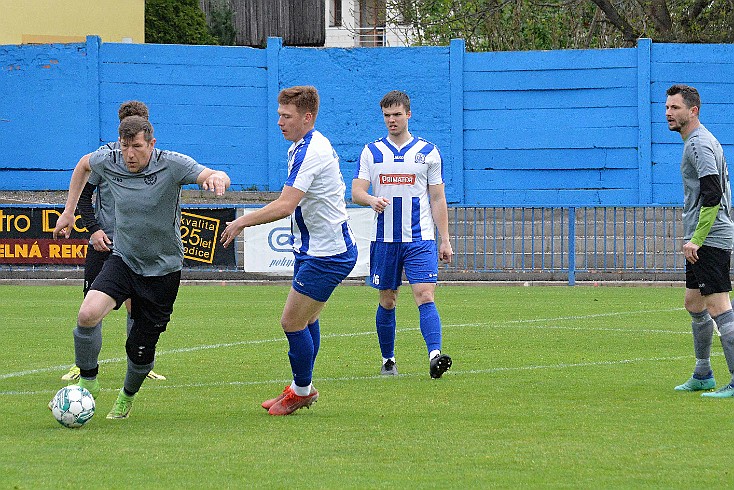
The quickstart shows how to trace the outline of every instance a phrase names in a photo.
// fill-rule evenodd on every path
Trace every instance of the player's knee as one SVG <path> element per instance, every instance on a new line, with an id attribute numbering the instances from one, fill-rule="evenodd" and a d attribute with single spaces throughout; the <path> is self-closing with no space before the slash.
<path id="1" fill-rule="evenodd" d="M 434 292 L 431 290 L 425 290 L 420 292 L 415 295 L 415 300 L 417 305 L 420 306 L 427 303 L 434 303 Z"/>
<path id="2" fill-rule="evenodd" d="M 83 327 L 92 327 L 101 321 L 101 317 L 98 311 L 94 308 L 90 307 L 87 305 L 82 304 L 78 313 L 77 324 Z"/>
<path id="3" fill-rule="evenodd" d="M 397 291 L 390 290 L 386 291 L 381 291 L 379 302 L 384 309 L 391 310 L 395 308 L 397 303 Z"/>
<path id="4" fill-rule="evenodd" d="M 146 365 L 152 363 L 155 357 L 155 349 L 160 335 L 160 331 L 156 331 L 145 327 L 133 328 L 128 337 L 126 344 L 126 351 L 129 359 L 136 365 Z"/>
<path id="5" fill-rule="evenodd" d="M 283 317 L 281 319 L 281 325 L 282 329 L 286 332 L 290 332 L 297 331 L 302 329 L 303 326 L 296 322 L 287 319 Z M 299 327 L 299 324 L 301 328 L 297 328 Z"/>

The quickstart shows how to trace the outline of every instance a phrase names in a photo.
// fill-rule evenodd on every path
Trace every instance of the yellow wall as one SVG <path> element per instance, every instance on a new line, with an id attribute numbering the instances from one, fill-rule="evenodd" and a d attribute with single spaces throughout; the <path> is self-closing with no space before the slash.
<path id="1" fill-rule="evenodd" d="M 0 44 L 44 43 L 53 42 L 57 43 L 83 42 L 87 35 L 99 35 L 103 42 L 123 42 L 144 43 L 144 28 L 145 0 L 1 0 L 0 5 Z"/>

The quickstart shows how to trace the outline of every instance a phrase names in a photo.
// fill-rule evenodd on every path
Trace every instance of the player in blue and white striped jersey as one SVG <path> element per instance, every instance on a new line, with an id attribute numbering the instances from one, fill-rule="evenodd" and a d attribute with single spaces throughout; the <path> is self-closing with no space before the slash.
<path id="1" fill-rule="evenodd" d="M 411 116 L 409 95 L 400 91 L 391 91 L 382 98 L 380 105 L 389 135 L 364 146 L 352 185 L 352 200 L 357 204 L 369 206 L 376 212 L 370 251 L 370 284 L 379 290 L 379 303 L 376 315 L 376 326 L 382 357 L 381 375 L 397 375 L 394 350 L 396 325 L 395 309 L 403 270 L 411 286 L 414 298 L 419 310 L 421 331 L 429 353 L 429 373 L 432 378 L 439 378 L 452 364 L 451 357 L 441 353 L 442 339 L 441 320 L 433 298 L 438 275 L 438 259 L 450 263 L 453 253 L 449 239 L 447 206 L 444 188 L 442 160 L 439 150 L 431 142 L 412 136 L 408 129 L 408 121 Z M 433 228 L 438 229 L 441 240 L 437 251 Z"/>
<path id="2" fill-rule="evenodd" d="M 278 97 L 278 124 L 286 140 L 292 142 L 288 155 L 288 176 L 279 198 L 262 208 L 228 223 L 221 240 L 226 248 L 246 227 L 272 222 L 290 216 L 295 263 L 292 285 L 281 318 L 281 324 L 289 344 L 289 358 L 293 374 L 293 382 L 277 397 L 264 401 L 261 405 L 272 415 L 287 415 L 303 407 L 310 407 L 318 398 L 319 394 L 312 384 L 313 369 L 320 343 L 320 313 L 334 289 L 352 271 L 357 259 L 357 246 L 348 222 L 345 198 L 345 185 L 339 167 L 339 159 L 327 138 L 314 129 L 319 106 L 318 92 L 313 86 L 297 86 L 282 90 Z"/>

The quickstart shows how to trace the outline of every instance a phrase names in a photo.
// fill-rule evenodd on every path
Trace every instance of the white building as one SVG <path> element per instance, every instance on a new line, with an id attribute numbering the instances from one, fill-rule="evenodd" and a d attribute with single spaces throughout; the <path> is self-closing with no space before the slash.
<path id="1" fill-rule="evenodd" d="M 326 4 L 326 36 L 325 47 L 347 47 L 404 46 L 409 45 L 409 26 L 402 24 L 402 18 L 396 9 L 387 7 L 388 0 L 324 0 Z"/>

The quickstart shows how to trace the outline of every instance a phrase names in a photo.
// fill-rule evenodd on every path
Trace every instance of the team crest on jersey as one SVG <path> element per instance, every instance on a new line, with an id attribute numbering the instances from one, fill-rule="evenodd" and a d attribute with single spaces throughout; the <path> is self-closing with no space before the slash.
<path id="1" fill-rule="evenodd" d="M 151 174 L 153 175 L 148 175 L 144 177 L 144 183 L 150 186 L 155 184 L 157 180 L 157 175 L 155 174 Z"/>
<path id="2" fill-rule="evenodd" d="M 416 153 L 415 158 L 415 163 L 420 164 L 424 164 L 425 162 L 425 155 L 421 153 Z"/>

